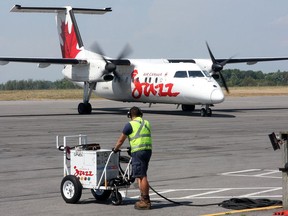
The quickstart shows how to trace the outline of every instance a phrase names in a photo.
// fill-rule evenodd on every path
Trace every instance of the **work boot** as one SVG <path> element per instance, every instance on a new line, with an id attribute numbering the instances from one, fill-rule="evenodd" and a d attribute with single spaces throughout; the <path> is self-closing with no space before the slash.
<path id="1" fill-rule="evenodd" d="M 134 206 L 135 209 L 140 210 L 147 210 L 151 209 L 151 203 L 149 195 L 144 196 L 146 195 L 141 196 L 143 195 L 141 195 L 140 201 L 136 202 Z"/>

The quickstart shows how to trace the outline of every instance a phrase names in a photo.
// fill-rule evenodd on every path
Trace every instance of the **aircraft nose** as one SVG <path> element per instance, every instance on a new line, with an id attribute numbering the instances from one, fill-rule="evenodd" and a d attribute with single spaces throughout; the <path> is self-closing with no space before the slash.
<path id="1" fill-rule="evenodd" d="M 220 103 L 224 101 L 224 95 L 222 91 L 223 90 L 217 89 L 215 89 L 211 94 L 211 101 L 213 104 Z"/>

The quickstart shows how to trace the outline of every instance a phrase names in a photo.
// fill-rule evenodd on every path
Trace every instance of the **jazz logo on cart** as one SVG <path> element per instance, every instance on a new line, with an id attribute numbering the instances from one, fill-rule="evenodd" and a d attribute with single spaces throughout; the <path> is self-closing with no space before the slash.
<path id="1" fill-rule="evenodd" d="M 77 169 L 77 166 L 74 166 L 75 173 L 73 174 L 77 177 L 90 177 L 94 175 L 91 170 L 83 170 Z"/>

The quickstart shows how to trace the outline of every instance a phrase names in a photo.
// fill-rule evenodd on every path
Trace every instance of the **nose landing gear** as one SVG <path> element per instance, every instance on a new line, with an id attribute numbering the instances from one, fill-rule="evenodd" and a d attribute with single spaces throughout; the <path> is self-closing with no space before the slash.
<path id="1" fill-rule="evenodd" d="M 204 117 L 211 117 L 212 115 L 212 110 L 209 106 L 211 105 L 205 105 L 205 108 L 201 108 L 200 113 L 201 116 Z"/>

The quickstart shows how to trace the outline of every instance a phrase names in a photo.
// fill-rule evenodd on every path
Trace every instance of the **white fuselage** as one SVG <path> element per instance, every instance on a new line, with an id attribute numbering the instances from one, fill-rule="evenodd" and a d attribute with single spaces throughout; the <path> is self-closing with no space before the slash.
<path id="1" fill-rule="evenodd" d="M 130 59 L 131 65 L 133 66 L 117 66 L 117 71 L 118 77 L 109 82 L 97 82 L 95 92 L 98 96 L 109 99 L 118 101 L 131 102 L 158 103 L 181 104 L 191 105 L 214 104 L 224 102 L 224 95 L 218 83 L 210 76 L 208 72 L 201 70 L 197 64 L 193 63 L 170 63 L 165 60 L 134 60 Z"/>

